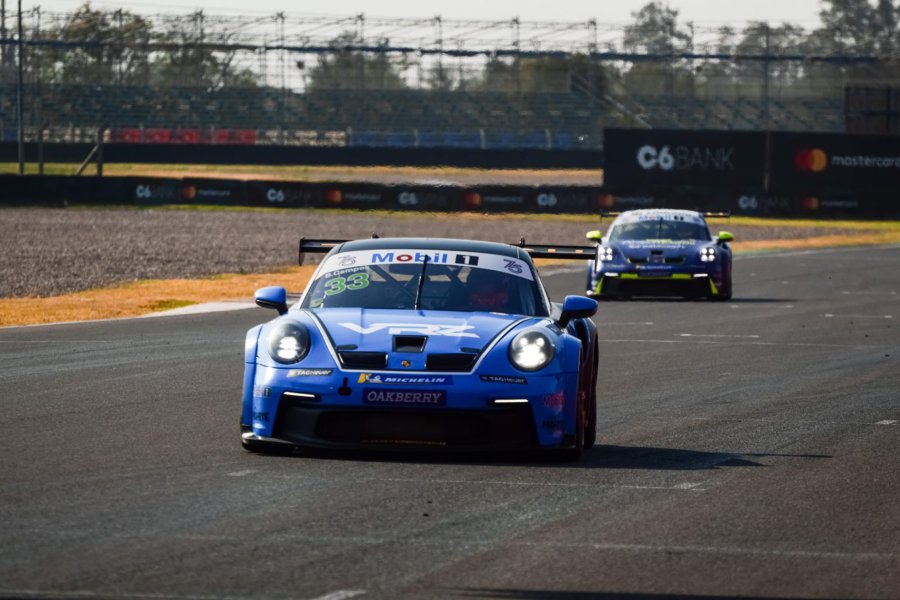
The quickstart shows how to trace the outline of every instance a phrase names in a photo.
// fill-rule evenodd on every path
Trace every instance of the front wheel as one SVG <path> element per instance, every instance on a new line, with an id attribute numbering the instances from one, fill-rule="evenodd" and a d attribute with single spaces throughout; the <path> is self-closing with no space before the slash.
<path id="1" fill-rule="evenodd" d="M 589 381 L 587 411 L 587 416 L 585 425 L 584 446 L 585 449 L 590 449 L 595 445 L 597 437 L 597 396 L 596 392 L 599 357 L 597 347 L 597 340 L 595 337 L 593 345 L 592 360 L 588 363 L 589 373 Z"/>
<path id="2" fill-rule="evenodd" d="M 710 296 L 710 300 L 721 301 L 726 301 L 731 300 L 732 296 L 732 279 L 730 271 L 724 279 L 721 287 L 718 294 L 714 296 Z"/>
<path id="3" fill-rule="evenodd" d="M 587 296 L 591 297 L 595 297 L 596 284 L 593 279 L 594 261 L 589 261 L 587 267 L 585 288 Z"/>
<path id="4" fill-rule="evenodd" d="M 584 393 L 580 381 L 576 396 L 577 400 L 576 413 L 576 427 L 574 444 L 572 448 L 566 450 L 563 455 L 566 460 L 572 461 L 576 461 L 581 458 L 585 448 L 586 412 L 586 408 L 588 401 L 585 391 Z"/>

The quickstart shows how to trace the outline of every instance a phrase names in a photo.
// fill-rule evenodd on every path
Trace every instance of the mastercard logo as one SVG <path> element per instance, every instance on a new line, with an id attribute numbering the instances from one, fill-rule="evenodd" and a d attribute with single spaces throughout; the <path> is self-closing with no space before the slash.
<path id="1" fill-rule="evenodd" d="M 814 211 L 820 209 L 820 202 L 818 198 L 814 197 L 804 197 L 801 201 L 801 205 L 804 210 L 809 211 Z"/>
<path id="2" fill-rule="evenodd" d="M 824 171 L 828 163 L 828 158 L 826 153 L 820 149 L 802 149 L 795 154 L 795 165 L 797 169 L 802 172 L 807 172 L 818 173 Z"/>
<path id="3" fill-rule="evenodd" d="M 475 192 L 469 192 L 464 195 L 464 204 L 466 208 L 474 209 L 480 207 L 482 203 L 481 195 Z"/>
<path id="4" fill-rule="evenodd" d="M 342 194 L 341 190 L 335 189 L 330 189 L 326 191 L 325 198 L 326 202 L 330 205 L 340 205 L 342 202 Z"/>
<path id="5" fill-rule="evenodd" d="M 187 185 L 182 190 L 182 195 L 183 199 L 188 200 L 195 200 L 197 196 L 197 188 L 192 185 Z"/>
<path id="6" fill-rule="evenodd" d="M 600 194 L 597 198 L 597 202 L 598 208 L 606 210 L 610 209 L 614 206 L 615 200 L 613 195 L 609 194 Z"/>

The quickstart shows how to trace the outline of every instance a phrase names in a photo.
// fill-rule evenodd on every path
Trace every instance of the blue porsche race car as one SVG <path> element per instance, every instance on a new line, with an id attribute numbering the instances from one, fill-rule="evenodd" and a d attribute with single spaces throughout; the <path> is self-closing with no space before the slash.
<path id="1" fill-rule="evenodd" d="M 695 211 L 667 209 L 641 209 L 621 213 L 612 223 L 604 238 L 599 230 L 588 232 L 586 237 L 597 243 L 597 257 L 587 264 L 586 292 L 589 297 L 606 298 L 641 296 L 682 296 L 692 298 L 702 297 L 714 300 L 729 300 L 732 295 L 732 253 L 729 245 L 734 235 L 721 231 L 715 241 L 711 236 L 703 214 Z"/>
<path id="2" fill-rule="evenodd" d="M 277 310 L 279 317 L 251 329 L 246 336 L 241 437 L 245 450 L 261 452 L 299 448 L 496 450 L 557 449 L 573 460 L 596 442 L 597 329 L 591 318 L 598 303 L 582 296 L 567 296 L 561 305 L 549 301 L 531 257 L 589 258 L 596 250 L 589 246 L 525 247 L 490 242 L 424 238 L 379 238 L 353 241 L 301 240 L 300 253 L 327 252 L 299 301 L 288 309 L 284 287 L 269 287 L 256 291 L 256 304 Z"/>

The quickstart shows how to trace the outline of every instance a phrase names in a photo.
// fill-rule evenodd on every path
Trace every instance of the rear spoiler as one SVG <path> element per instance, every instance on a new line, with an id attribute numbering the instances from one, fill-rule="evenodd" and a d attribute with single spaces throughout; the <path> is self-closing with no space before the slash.
<path id="1" fill-rule="evenodd" d="M 298 258 L 298 264 L 303 265 L 305 253 L 328 253 L 335 247 L 347 241 L 348 240 L 328 239 L 309 239 L 301 237 L 299 245 Z"/>
<path id="2" fill-rule="evenodd" d="M 525 238 L 521 238 L 518 244 L 510 244 L 525 251 L 533 258 L 546 258 L 591 260 L 595 258 L 597 250 L 596 246 L 552 245 L 544 245 L 526 244 Z M 298 264 L 302 265 L 306 253 L 328 253 L 335 247 L 347 241 L 342 239 L 314 239 L 300 238 L 298 254 Z"/>
<path id="3" fill-rule="evenodd" d="M 726 218 L 730 219 L 732 215 L 730 212 L 701 212 L 700 214 L 705 218 Z M 600 215 L 601 222 L 604 217 L 616 217 L 622 214 L 622 212 L 608 211 L 602 211 Z"/>
<path id="4" fill-rule="evenodd" d="M 519 243 L 514 245 L 522 249 L 526 252 L 533 258 L 581 259 L 584 260 L 591 260 L 595 259 L 597 251 L 597 246 L 555 245 L 548 245 L 526 244 L 525 238 L 521 238 Z"/>

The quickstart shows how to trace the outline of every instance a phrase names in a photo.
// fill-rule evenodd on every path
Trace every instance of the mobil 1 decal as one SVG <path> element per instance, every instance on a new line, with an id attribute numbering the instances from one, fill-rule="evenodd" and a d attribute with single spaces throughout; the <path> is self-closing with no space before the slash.
<path id="1" fill-rule="evenodd" d="M 606 163 L 604 175 L 606 185 L 623 191 L 642 189 L 648 186 L 671 184 L 706 185 L 763 185 L 766 165 L 766 138 L 764 132 L 730 131 L 707 131 L 640 129 L 607 129 L 605 133 L 605 149 Z"/>
<path id="2" fill-rule="evenodd" d="M 484 253 L 413 249 L 386 249 L 349 252 L 334 255 L 327 258 L 322 264 L 317 276 L 321 277 L 352 266 L 356 268 L 384 265 L 407 264 L 420 264 L 426 262 L 430 264 L 463 267 L 475 267 L 505 273 L 528 280 L 533 280 L 532 272 L 527 263 L 517 258 Z"/>

